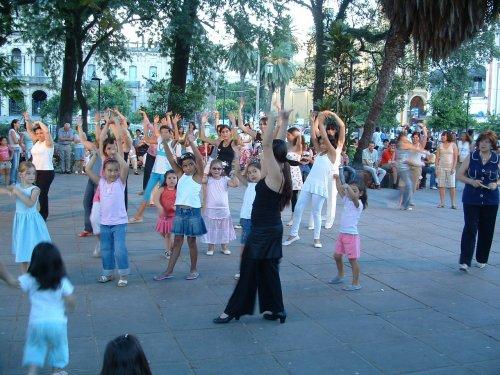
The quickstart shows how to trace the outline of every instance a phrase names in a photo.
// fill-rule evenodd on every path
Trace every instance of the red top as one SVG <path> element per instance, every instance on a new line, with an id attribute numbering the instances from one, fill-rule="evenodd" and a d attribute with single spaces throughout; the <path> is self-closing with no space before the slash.
<path id="1" fill-rule="evenodd" d="M 176 198 L 176 189 L 172 190 L 168 190 L 170 189 L 166 187 L 164 187 L 160 199 L 160 203 L 163 208 L 165 216 L 163 217 L 174 217 L 175 215 L 175 206 L 174 206 Z"/>
<path id="2" fill-rule="evenodd" d="M 9 147 L 7 146 L 0 146 L 0 161 L 6 161 L 10 160 L 10 156 Z"/>
<path id="3" fill-rule="evenodd" d="M 383 151 L 380 164 L 383 165 L 395 160 L 395 152 L 391 153 L 389 149 L 387 149 Z"/>

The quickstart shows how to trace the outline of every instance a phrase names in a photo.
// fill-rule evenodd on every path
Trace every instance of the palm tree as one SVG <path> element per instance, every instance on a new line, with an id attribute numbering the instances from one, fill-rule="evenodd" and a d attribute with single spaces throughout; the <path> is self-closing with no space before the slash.
<path id="1" fill-rule="evenodd" d="M 247 16 L 242 13 L 238 13 L 234 16 L 227 14 L 225 15 L 226 23 L 232 28 L 235 39 L 234 43 L 229 48 L 226 54 L 225 59 L 228 68 L 239 73 L 240 77 L 240 98 L 244 98 L 245 82 L 245 78 L 248 73 L 255 73 L 257 66 L 257 54 L 255 49 L 252 44 L 256 33 L 254 26 L 250 22 Z"/>
<path id="2" fill-rule="evenodd" d="M 391 87 L 395 72 L 396 65 L 403 55 L 405 47 L 412 39 L 421 64 L 428 56 L 435 60 L 439 60 L 447 57 L 464 42 L 472 38 L 485 24 L 498 17 L 500 6 L 497 0 L 381 0 L 383 10 L 390 22 L 390 26 L 386 39 L 384 50 L 384 58 L 379 75 L 379 79 L 375 95 L 367 118 L 364 125 L 364 130 L 357 149 L 355 160 L 360 161 L 362 151 L 371 139 L 375 125 L 380 115 L 384 102 Z"/>

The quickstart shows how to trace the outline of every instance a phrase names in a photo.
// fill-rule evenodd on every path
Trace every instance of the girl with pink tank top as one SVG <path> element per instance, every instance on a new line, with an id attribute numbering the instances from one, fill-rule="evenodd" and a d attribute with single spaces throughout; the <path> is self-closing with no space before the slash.
<path id="1" fill-rule="evenodd" d="M 117 286 L 122 287 L 127 286 L 127 276 L 129 272 L 128 252 L 126 246 L 126 234 L 128 219 L 124 201 L 126 179 L 128 174 L 128 165 L 123 158 L 121 152 L 114 154 L 114 158 L 109 158 L 103 162 L 103 176 L 98 176 L 91 170 L 96 158 L 95 152 L 86 168 L 86 172 L 90 179 L 98 186 L 97 190 L 99 195 L 100 205 L 100 246 L 103 270 L 102 274 L 97 278 L 98 282 L 105 283 L 114 280 L 115 268 L 118 268 L 119 279 Z"/>
<path id="2" fill-rule="evenodd" d="M 205 201 L 203 217 L 207 228 L 207 232 L 202 238 L 202 242 L 209 244 L 208 249 L 206 254 L 210 256 L 214 254 L 215 244 L 221 244 L 221 252 L 226 255 L 232 254 L 228 248 L 228 243 L 236 238 L 229 207 L 228 194 L 228 187 L 238 187 L 239 183 L 238 179 L 235 175 L 231 178 L 224 175 L 224 166 L 222 160 L 214 159 L 210 164 L 208 176 L 204 174 L 203 182 L 205 189 Z"/>

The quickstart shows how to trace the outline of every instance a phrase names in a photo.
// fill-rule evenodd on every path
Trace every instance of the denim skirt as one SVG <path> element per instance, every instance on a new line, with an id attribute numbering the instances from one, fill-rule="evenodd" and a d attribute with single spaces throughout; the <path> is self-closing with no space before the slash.
<path id="1" fill-rule="evenodd" d="M 207 230 L 204 221 L 202 217 L 200 208 L 195 208 L 177 207 L 175 213 L 172 229 L 172 233 L 176 235 L 182 235 L 192 237 L 200 236 L 206 234 Z"/>

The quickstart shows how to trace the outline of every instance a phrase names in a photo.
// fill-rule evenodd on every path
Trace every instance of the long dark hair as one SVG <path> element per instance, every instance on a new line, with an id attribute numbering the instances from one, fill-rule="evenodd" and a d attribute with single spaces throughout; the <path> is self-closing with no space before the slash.
<path id="1" fill-rule="evenodd" d="M 174 174 L 177 178 L 176 172 L 172 169 L 168 170 L 167 170 L 164 175 L 164 180 L 162 186 L 163 187 L 167 187 L 167 176 L 170 174 Z M 174 188 L 177 188 L 177 184 L 176 187 Z"/>
<path id="2" fill-rule="evenodd" d="M 10 128 L 10 129 L 14 129 L 14 124 L 19 122 L 19 121 L 18 119 L 14 119 L 11 121 Z"/>
<path id="3" fill-rule="evenodd" d="M 150 367 L 143 350 L 139 342 L 135 336 L 129 334 L 125 334 L 118 337 L 108 343 L 104 355 L 103 364 L 100 375 L 152 375 Z"/>
<path id="4" fill-rule="evenodd" d="M 290 169 L 290 165 L 287 159 L 287 147 L 285 141 L 278 139 L 273 139 L 273 153 L 275 158 L 279 163 L 283 163 L 283 171 L 284 181 L 280 197 L 280 211 L 282 211 L 286 206 L 290 204 L 292 196 L 292 181 Z"/>
<path id="5" fill-rule="evenodd" d="M 27 271 L 31 276 L 33 276 L 40 285 L 39 290 L 44 290 L 51 289 L 55 290 L 59 288 L 61 284 L 61 280 L 66 276 L 66 272 L 60 252 L 56 246 L 48 242 L 42 242 L 35 246 L 33 251 L 29 267 Z"/>
<path id="6" fill-rule="evenodd" d="M 363 210 L 367 208 L 368 204 L 368 200 L 367 191 L 366 187 L 363 181 L 358 177 L 357 177 L 349 184 L 353 184 L 357 187 L 361 194 L 359 198 L 363 205 Z"/>

